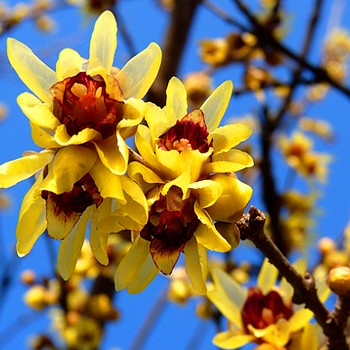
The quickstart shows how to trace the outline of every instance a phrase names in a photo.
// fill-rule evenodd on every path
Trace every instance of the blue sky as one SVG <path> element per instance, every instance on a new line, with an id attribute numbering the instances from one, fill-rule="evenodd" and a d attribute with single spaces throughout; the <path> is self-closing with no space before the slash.
<path id="1" fill-rule="evenodd" d="M 11 68 L 6 57 L 5 40 L 9 35 L 27 44 L 45 62 L 54 68 L 60 49 L 71 47 L 77 50 L 82 56 L 87 57 L 93 22 L 84 17 L 78 9 L 69 8 L 52 13 L 58 27 L 52 36 L 38 32 L 33 24 L 29 22 L 24 23 L 0 38 L 0 102 L 5 102 L 9 109 L 8 119 L 0 124 L 0 163 L 20 157 L 25 150 L 38 150 L 31 140 L 28 120 L 21 112 L 15 101 L 18 94 L 27 90 Z M 16 221 L 22 198 L 31 183 L 29 179 L 6 191 L 12 202 L 11 208 L 0 214 L 0 243 L 3 248 L 0 252 L 0 278 L 6 271 L 10 272 L 11 282 L 6 294 L 0 285 L 0 344 L 0 348 L 5 350 L 26 348 L 27 337 L 48 327 L 50 320 L 43 315 L 33 315 L 22 301 L 24 289 L 18 280 L 22 270 L 33 269 L 40 274 L 52 273 L 52 256 L 48 253 L 46 240 L 42 237 L 27 257 L 20 259 L 14 254 Z M 327 185 L 322 189 L 323 193 L 317 204 L 323 212 L 317 218 L 316 233 L 335 237 L 339 235 L 349 219 L 350 188 L 348 181 L 350 174 L 350 155 L 349 126 L 350 105 L 344 96 L 335 92 L 329 94 L 326 100 L 308 110 L 308 115 L 329 121 L 334 125 L 336 140 L 331 144 L 318 143 L 318 151 L 334 153 L 334 159 L 331 164 Z M 154 304 L 166 286 L 165 277 L 159 277 L 140 295 L 129 295 L 125 292 L 118 293 L 117 302 L 122 314 L 122 320 L 108 327 L 106 341 L 103 345 L 103 349 L 121 348 L 128 349 Z M 181 307 L 171 304 L 166 305 L 157 325 L 143 348 L 150 350 L 162 347 L 168 349 L 185 349 L 200 321 L 193 317 L 196 301 L 192 301 L 189 305 Z M 137 51 L 141 51 L 152 41 L 161 44 L 167 21 L 167 15 L 156 6 L 153 0 L 120 0 L 120 13 L 134 41 Z M 213 38 L 226 35 L 231 29 L 203 8 L 197 15 L 179 74 L 180 79 L 190 71 L 204 68 L 198 57 L 198 41 L 203 38 Z M 308 5 L 313 2 L 288 1 L 293 12 L 288 21 L 290 28 L 286 41 L 290 47 L 297 49 L 304 35 L 303 28 L 309 13 Z M 255 102 L 253 97 L 232 98 L 226 118 L 243 115 L 251 111 L 251 106 Z M 214 84 L 218 85 L 225 80 L 239 81 L 240 70 L 233 66 L 214 74 Z M 316 63 L 320 52 L 322 38 L 331 24 L 323 19 L 312 49 L 311 58 Z M 214 349 L 210 342 L 215 332 L 213 325 L 204 323 L 200 349 Z M 123 39 L 119 36 L 115 66 L 121 66 L 129 58 Z M 339 15 L 334 15 L 336 22 L 350 31 L 350 8 L 348 4 Z M 28 319 L 22 319 L 26 326 L 10 329 L 5 328 L 22 315 L 28 315 Z M 332 13 L 332 6 L 340 6 L 347 1 L 326 1 L 325 13 Z M 220 0 L 215 2 L 230 11 L 235 11 L 230 0 Z M 282 177 L 286 175 L 285 168 L 276 168 L 277 173 Z M 252 200 L 252 204 L 259 205 L 258 191 Z M 304 182 L 299 179 L 298 184 L 305 188 Z M 256 3 L 251 0 L 247 4 Z"/>

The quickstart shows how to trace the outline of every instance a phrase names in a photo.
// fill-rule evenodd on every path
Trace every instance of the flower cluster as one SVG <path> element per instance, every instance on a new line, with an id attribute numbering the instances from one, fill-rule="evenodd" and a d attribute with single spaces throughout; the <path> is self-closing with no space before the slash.
<path id="1" fill-rule="evenodd" d="M 186 271 L 195 290 L 200 293 L 206 293 L 207 249 L 226 253 L 238 244 L 239 234 L 235 225 L 251 197 L 252 189 L 238 179 L 234 172 L 253 166 L 253 160 L 248 154 L 233 148 L 250 136 L 251 129 L 241 124 L 219 126 L 232 94 L 232 83 L 227 81 L 220 85 L 198 109 L 188 110 L 186 89 L 179 79 L 173 77 L 168 84 L 166 106 L 162 108 L 142 100 L 156 77 L 161 61 L 161 51 L 157 44 L 152 43 L 120 69 L 113 66 L 115 52 L 117 27 L 113 14 L 107 10 L 97 19 L 91 39 L 89 59 L 84 59 L 73 49 L 65 49 L 60 53 L 55 72 L 37 58 L 27 46 L 13 39 L 8 39 L 8 56 L 11 64 L 19 76 L 34 94 L 25 92 L 18 96 L 18 104 L 30 121 L 33 141 L 44 150 L 37 152 L 28 152 L 21 158 L 0 165 L 0 188 L 7 188 L 36 174 L 35 182 L 24 198 L 17 227 L 17 252 L 21 257 L 29 253 L 39 236 L 46 230 L 50 237 L 61 240 L 58 256 L 58 271 L 67 280 L 73 272 L 83 244 L 87 227 L 90 221 L 89 239 L 93 254 L 101 264 L 108 265 L 107 247 L 110 234 L 127 230 L 131 232 L 132 246 L 120 263 L 115 274 L 115 288 L 138 292 L 146 287 L 159 271 L 166 275 L 171 273 L 181 254 L 185 255 Z M 134 135 L 138 154 L 127 145 L 126 140 Z"/>

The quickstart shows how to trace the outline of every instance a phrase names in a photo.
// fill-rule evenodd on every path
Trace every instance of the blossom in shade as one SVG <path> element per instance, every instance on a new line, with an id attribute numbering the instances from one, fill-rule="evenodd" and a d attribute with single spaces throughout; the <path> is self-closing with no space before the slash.
<path id="1" fill-rule="evenodd" d="M 278 276 L 278 270 L 265 259 L 257 279 L 257 285 L 247 289 L 243 288 L 229 275 L 225 272 L 216 268 L 212 270 L 213 281 L 208 288 L 207 297 L 228 320 L 228 330 L 217 333 L 212 342 L 217 346 L 224 349 L 234 349 L 239 348 L 249 343 L 268 344 L 270 349 L 317 349 L 319 345 L 317 331 L 315 325 L 309 324 L 314 314 L 309 310 L 292 303 L 293 289 L 283 278 L 278 287 L 276 283 Z M 329 291 L 324 281 L 318 283 L 319 298 L 324 301 L 329 296 Z M 301 273 L 305 272 L 305 260 L 300 260 L 294 265 Z"/>

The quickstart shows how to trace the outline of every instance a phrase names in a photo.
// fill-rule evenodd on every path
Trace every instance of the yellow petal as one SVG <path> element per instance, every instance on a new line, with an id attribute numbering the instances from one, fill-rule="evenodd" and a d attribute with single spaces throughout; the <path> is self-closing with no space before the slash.
<path id="1" fill-rule="evenodd" d="M 208 180 L 201 180 L 203 181 L 198 181 L 189 185 L 190 190 L 191 188 L 191 193 L 193 193 L 198 200 L 201 208 L 205 208 L 209 206 L 214 204 L 222 193 L 222 187 L 221 185 L 214 181 Z"/>
<path id="2" fill-rule="evenodd" d="M 115 287 L 117 291 L 122 290 L 128 287 L 133 281 L 139 270 L 145 263 L 150 256 L 149 252 L 149 248 L 150 242 L 143 239 L 139 236 L 137 236 L 130 249 L 124 257 L 118 266 L 115 275 Z"/>
<path id="3" fill-rule="evenodd" d="M 194 233 L 198 243 L 204 246 L 208 249 L 216 251 L 225 252 L 230 250 L 231 248 L 230 244 L 222 237 L 215 227 L 213 222 L 208 214 L 202 209 L 196 200 L 194 208 L 196 214 L 201 223 L 198 227 Z"/>
<path id="4" fill-rule="evenodd" d="M 63 240 L 59 248 L 58 256 L 57 261 L 57 267 L 58 271 L 64 280 L 68 280 L 71 276 L 73 272 L 78 258 L 79 258 L 84 240 L 87 223 L 90 215 L 90 211 L 88 208 L 81 217 L 79 221 L 75 226 L 68 236 Z"/>
<path id="5" fill-rule="evenodd" d="M 167 113 L 165 108 L 161 108 L 150 102 L 146 102 L 146 110 L 144 116 L 152 136 L 155 139 L 165 133 L 168 129 L 174 125 L 176 121 L 169 121 Z"/>
<path id="6" fill-rule="evenodd" d="M 135 294 L 143 291 L 152 281 L 155 278 L 159 271 L 155 265 L 154 264 L 153 260 L 149 254 L 148 256 L 144 263 L 139 269 L 135 276 L 133 281 L 129 284 L 128 288 L 128 292 L 132 294 Z"/>
<path id="7" fill-rule="evenodd" d="M 193 287 L 197 293 L 202 294 L 206 294 L 207 290 L 206 285 L 206 281 L 208 268 L 207 253 L 205 248 L 197 244 L 196 240 L 193 236 L 190 241 L 187 242 L 184 249 L 186 266 L 186 271 L 189 278 Z"/>
<path id="8" fill-rule="evenodd" d="M 226 152 L 240 143 L 248 139 L 252 132 L 252 129 L 245 125 L 236 123 L 237 124 L 229 124 L 216 129 L 210 133 L 210 137 L 212 137 L 213 141 L 214 154 L 217 154 L 222 152 Z"/>
<path id="9" fill-rule="evenodd" d="M 158 73 L 161 61 L 161 56 L 162 56 L 160 47 L 156 43 L 151 43 L 148 47 L 128 61 L 126 65 L 117 73 L 116 78 L 125 97 L 127 99 L 132 97 L 142 99 L 145 95 L 154 81 Z"/>
<path id="10" fill-rule="evenodd" d="M 76 225 L 80 218 L 81 214 L 74 211 L 67 213 L 60 207 L 60 203 L 57 203 L 55 196 L 52 192 L 49 192 L 46 201 L 46 211 L 47 231 L 49 236 L 55 239 L 60 240 L 66 238 Z"/>
<path id="11" fill-rule="evenodd" d="M 213 176 L 212 175 L 211 180 L 216 181 L 222 185 L 223 190 L 222 194 L 213 206 L 205 208 L 213 220 L 216 220 L 225 222 L 229 222 L 234 215 L 246 207 L 251 197 L 252 193 L 252 188 L 239 180 L 233 176 L 222 174 L 217 174 Z"/>
<path id="12" fill-rule="evenodd" d="M 107 251 L 107 247 L 109 232 L 106 232 L 99 229 L 99 225 L 100 217 L 106 215 L 110 210 L 110 203 L 106 200 L 97 208 L 93 208 L 91 216 L 91 224 L 89 237 L 91 250 L 98 261 L 100 263 L 103 265 L 107 265 L 109 261 Z"/>
<path id="13" fill-rule="evenodd" d="M 97 131 L 93 129 L 89 128 L 86 128 L 78 132 L 80 133 L 72 135 L 68 135 L 66 127 L 63 123 L 57 127 L 55 131 L 54 140 L 61 146 L 78 145 L 86 143 L 90 141 L 96 141 L 101 139 L 101 134 Z"/>
<path id="14" fill-rule="evenodd" d="M 28 178 L 33 175 L 51 161 L 55 153 L 54 151 L 45 150 L 39 153 L 34 153 L 0 165 L 0 188 L 7 188 L 12 186 L 23 180 Z"/>
<path id="15" fill-rule="evenodd" d="M 236 349 L 242 347 L 248 343 L 253 341 L 254 337 L 250 335 L 242 334 L 238 334 L 234 332 L 228 331 L 226 332 L 221 332 L 217 334 L 216 335 L 213 340 L 213 344 L 220 348 L 225 349 Z"/>
<path id="16" fill-rule="evenodd" d="M 218 231 L 223 238 L 230 244 L 231 248 L 232 249 L 236 247 L 237 247 L 240 242 L 240 232 L 235 223 L 230 223 L 220 222 L 220 221 L 215 223 L 215 226 Z"/>
<path id="17" fill-rule="evenodd" d="M 121 182 L 120 176 L 113 173 L 103 165 L 101 161 L 98 159 L 90 170 L 89 172 L 95 183 L 100 193 L 103 198 L 108 198 L 108 197 L 117 199 L 121 203 L 126 203 Z"/>
<path id="18" fill-rule="evenodd" d="M 164 197 L 165 196 L 171 187 L 174 186 L 178 187 L 182 190 L 183 196 L 182 194 L 182 199 L 184 199 L 188 198 L 189 194 L 188 188 L 190 183 L 189 173 L 184 173 L 172 181 L 170 181 L 163 186 L 161 193 Z"/>
<path id="19" fill-rule="evenodd" d="M 129 164 L 128 169 L 128 174 L 131 179 L 140 185 L 144 192 L 145 193 L 150 189 L 156 184 L 161 184 L 165 182 L 155 173 L 150 169 L 144 165 L 138 162 L 134 161 Z"/>
<path id="20" fill-rule="evenodd" d="M 39 147 L 46 148 L 60 148 L 60 145 L 55 141 L 53 136 L 49 133 L 37 125 L 31 122 L 30 121 L 31 131 L 31 135 L 33 140 Z"/>
<path id="21" fill-rule="evenodd" d="M 105 11 L 100 15 L 95 24 L 90 43 L 90 53 L 88 70 L 92 70 L 96 67 L 101 66 L 105 68 L 107 72 L 111 71 L 115 53 L 117 45 L 117 26 L 115 18 L 111 11 Z"/>
<path id="22" fill-rule="evenodd" d="M 265 258 L 260 270 L 257 281 L 257 285 L 261 290 L 264 295 L 271 291 L 275 285 L 278 277 L 278 270 L 269 262 L 267 258 Z"/>
<path id="23" fill-rule="evenodd" d="M 226 81 L 220 85 L 208 98 L 200 108 L 204 114 L 208 130 L 210 132 L 214 130 L 218 127 L 230 101 L 232 95 L 233 85 L 231 81 Z"/>
<path id="24" fill-rule="evenodd" d="M 313 317 L 313 312 L 307 309 L 301 309 L 297 311 L 296 311 L 289 320 L 290 332 L 295 332 L 299 330 L 305 326 Z"/>
<path id="25" fill-rule="evenodd" d="M 12 66 L 25 85 L 27 85 L 32 92 L 36 95 L 44 102 L 52 102 L 50 91 L 51 86 L 57 82 L 57 78 L 55 72 L 46 65 L 33 53 L 31 49 L 22 43 L 12 38 L 7 38 L 7 52 L 9 60 Z"/>
<path id="26" fill-rule="evenodd" d="M 80 180 L 83 176 L 87 174 L 96 161 L 97 155 L 93 150 L 83 146 L 69 146 L 60 149 L 56 154 L 52 166 L 49 167 L 48 173 L 42 184 L 41 190 L 45 190 L 59 194 L 66 192 L 70 192 L 73 188 L 74 183 Z"/>
<path id="27" fill-rule="evenodd" d="M 74 49 L 64 48 L 60 53 L 59 58 L 56 64 L 56 72 L 58 81 L 61 81 L 69 77 L 73 77 L 79 73 L 82 69 L 82 67 L 84 60 Z"/>
<path id="28" fill-rule="evenodd" d="M 175 125 L 176 121 L 186 116 L 188 107 L 187 102 L 187 93 L 185 87 L 181 81 L 177 77 L 172 77 L 169 82 L 167 87 L 166 94 L 166 113 L 167 117 L 168 125 L 171 126 Z"/>
<path id="29" fill-rule="evenodd" d="M 17 101 L 22 111 L 29 119 L 33 123 L 43 128 L 54 130 L 58 126 L 60 122 L 54 115 L 51 110 L 50 104 L 46 103 L 43 103 L 37 98 L 33 95 L 29 93 L 25 92 L 18 96 Z"/>
<path id="30" fill-rule="evenodd" d="M 35 194 L 41 183 L 42 179 L 42 173 L 23 199 L 20 211 L 16 230 L 17 244 L 16 248 L 18 256 L 23 256 L 29 253 L 39 236 L 45 231 L 46 227 L 45 204 L 45 200 Z"/>
<path id="31" fill-rule="evenodd" d="M 209 299 L 213 302 L 223 315 L 224 315 L 234 324 L 237 329 L 242 329 L 243 327 L 241 314 L 241 310 L 247 298 L 247 291 L 243 288 L 229 275 L 225 272 L 217 268 L 213 268 L 212 271 L 211 270 L 215 288 L 208 289 L 208 295 Z"/>
<path id="32" fill-rule="evenodd" d="M 286 345 L 290 338 L 290 329 L 288 321 L 282 318 L 277 321 L 276 323 L 271 325 L 266 328 L 262 329 L 257 329 L 248 324 L 249 330 L 253 333 L 255 337 L 264 339 L 266 341 L 279 347 Z"/>
<path id="33" fill-rule="evenodd" d="M 124 140 L 117 130 L 116 137 L 113 135 L 103 140 L 98 142 L 94 142 L 97 151 L 100 159 L 104 165 L 113 173 L 117 175 L 121 175 L 125 174 L 127 168 L 128 156 L 128 148 Z"/>

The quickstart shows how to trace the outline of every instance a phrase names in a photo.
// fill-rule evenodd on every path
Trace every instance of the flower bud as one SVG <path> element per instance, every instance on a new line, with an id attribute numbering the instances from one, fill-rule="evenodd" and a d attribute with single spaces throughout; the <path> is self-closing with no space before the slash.
<path id="1" fill-rule="evenodd" d="M 335 268 L 334 268 L 330 271 L 327 279 L 327 283 L 330 289 L 336 294 L 340 296 L 345 296 L 349 297 L 350 295 L 350 268 L 345 266 L 340 266 Z"/>

